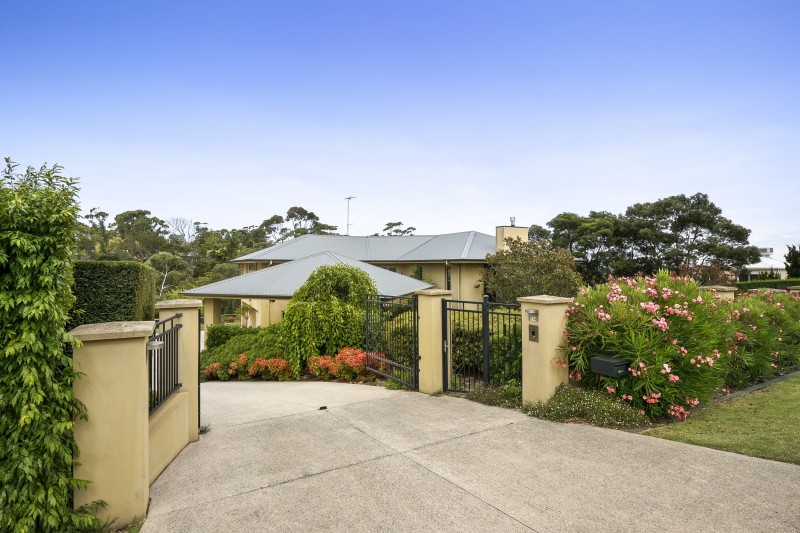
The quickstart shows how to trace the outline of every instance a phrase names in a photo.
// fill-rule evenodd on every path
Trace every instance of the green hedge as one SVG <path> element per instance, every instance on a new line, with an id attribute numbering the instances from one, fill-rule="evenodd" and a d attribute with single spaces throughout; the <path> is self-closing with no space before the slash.
<path id="1" fill-rule="evenodd" d="M 245 354 L 250 365 L 256 358 L 270 359 L 282 358 L 285 352 L 283 341 L 281 337 L 281 322 L 262 328 L 237 328 L 247 331 L 242 334 L 233 336 L 223 344 L 204 350 L 201 355 L 201 367 L 205 368 L 208 364 L 219 363 L 224 370 L 241 354 Z"/>
<path id="2" fill-rule="evenodd" d="M 234 337 L 242 335 L 251 335 L 259 332 L 259 328 L 255 328 L 243 327 L 237 324 L 211 324 L 206 327 L 205 349 L 212 350 L 225 344 Z"/>
<path id="3" fill-rule="evenodd" d="M 155 316 L 156 284 L 157 274 L 151 267 L 141 263 L 130 261 L 79 261 L 75 264 L 74 277 L 74 292 L 76 299 L 69 327 L 75 327 L 82 324 L 118 321 L 152 320 Z"/>
<path id="4" fill-rule="evenodd" d="M 765 288 L 782 289 L 786 290 L 791 286 L 800 286 L 800 278 L 793 278 L 789 279 L 784 279 L 780 280 L 772 279 L 760 280 L 741 282 L 735 284 L 739 291 L 745 291 L 753 289 Z"/>

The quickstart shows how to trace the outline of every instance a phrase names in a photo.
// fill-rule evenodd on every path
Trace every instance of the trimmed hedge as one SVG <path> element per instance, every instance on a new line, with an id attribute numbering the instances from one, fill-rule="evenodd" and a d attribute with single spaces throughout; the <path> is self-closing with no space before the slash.
<path id="1" fill-rule="evenodd" d="M 201 354 L 201 367 L 204 368 L 217 362 L 223 370 L 229 369 L 230 365 L 238 360 L 240 355 L 244 354 L 246 363 L 238 374 L 241 379 L 248 379 L 247 369 L 257 358 L 268 359 L 282 358 L 285 352 L 283 341 L 281 337 L 281 322 L 262 328 L 238 328 L 251 331 L 246 334 L 233 336 L 226 342 L 211 349 L 204 350 Z M 218 379 L 228 379 L 228 375 L 220 375 Z"/>
<path id="2" fill-rule="evenodd" d="M 781 279 L 780 280 L 774 279 L 759 280 L 735 283 L 735 285 L 739 291 L 747 291 L 753 289 L 764 288 L 768 288 L 788 290 L 788 287 L 793 286 L 800 286 L 800 278 Z"/>
<path id="3" fill-rule="evenodd" d="M 153 320 L 155 316 L 156 286 L 157 272 L 147 265 L 131 261 L 79 261 L 75 264 L 74 277 L 74 292 L 76 299 L 69 327 L 75 327 L 82 324 L 121 321 Z"/>
<path id="4" fill-rule="evenodd" d="M 225 344 L 234 337 L 242 335 L 251 335 L 259 332 L 259 328 L 254 328 L 244 327 L 234 324 L 209 324 L 206 329 L 205 349 L 212 350 Z"/>

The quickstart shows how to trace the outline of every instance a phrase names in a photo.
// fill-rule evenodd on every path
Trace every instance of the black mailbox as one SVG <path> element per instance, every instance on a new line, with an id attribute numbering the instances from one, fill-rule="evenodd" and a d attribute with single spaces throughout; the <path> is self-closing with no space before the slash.
<path id="1" fill-rule="evenodd" d="M 629 368 L 631 361 L 622 358 L 609 356 L 595 356 L 591 358 L 591 371 L 598 374 L 611 377 L 621 377 L 629 374 Z"/>

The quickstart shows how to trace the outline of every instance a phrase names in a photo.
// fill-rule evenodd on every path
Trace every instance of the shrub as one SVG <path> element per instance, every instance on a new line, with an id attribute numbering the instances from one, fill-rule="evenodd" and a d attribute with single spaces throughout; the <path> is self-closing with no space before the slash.
<path id="1" fill-rule="evenodd" d="M 246 354 L 243 353 L 238 355 L 236 359 L 229 363 L 227 370 L 228 375 L 231 377 L 236 377 L 242 381 L 246 380 L 250 377 L 249 370 L 250 362 Z"/>
<path id="2" fill-rule="evenodd" d="M 637 410 L 642 410 L 652 419 L 670 415 L 683 419 L 692 407 L 710 398 L 712 393 L 723 385 L 724 368 L 720 360 L 726 353 L 725 339 L 733 336 L 733 329 L 728 318 L 728 306 L 722 300 L 701 292 L 697 283 L 688 278 L 673 278 L 664 270 L 655 277 L 622 278 L 582 291 L 575 304 L 568 308 L 567 341 L 562 350 L 568 357 L 572 377 L 627 402 Z M 630 360 L 630 375 L 618 378 L 606 377 L 590 372 L 590 358 L 598 355 L 618 356 Z M 557 360 L 553 364 L 563 364 Z"/>
<path id="3" fill-rule="evenodd" d="M 271 359 L 283 356 L 284 352 L 283 343 L 281 335 L 281 324 L 277 323 L 264 328 L 243 328 L 236 326 L 231 327 L 241 330 L 251 330 L 244 334 L 233 336 L 225 343 L 212 349 L 204 350 L 201 354 L 201 367 L 217 362 L 226 368 L 244 352 L 250 363 L 257 358 Z"/>
<path id="4" fill-rule="evenodd" d="M 597 390 L 593 390 L 569 384 L 560 384 L 555 393 L 546 403 L 528 403 L 523 406 L 523 411 L 532 416 L 548 420 L 560 422 L 583 422 L 598 426 L 617 428 L 635 427 L 643 425 L 648 421 L 643 412 L 617 398 Z"/>
<path id="5" fill-rule="evenodd" d="M 489 321 L 489 349 L 491 382 L 495 385 L 504 385 L 508 380 L 522 380 L 522 334 L 516 322 L 509 322 L 509 316 L 490 314 Z M 469 369 L 480 372 L 483 367 L 483 326 L 481 316 L 473 312 L 452 311 L 450 315 L 450 342 L 453 366 L 459 369 Z M 495 311 L 509 312 L 513 315 L 520 315 L 520 309 L 494 308 Z"/>
<path id="6" fill-rule="evenodd" d="M 478 402 L 486 405 L 517 409 L 521 407 L 522 403 L 522 394 L 521 383 L 516 380 L 511 380 L 501 386 L 490 386 L 478 387 L 468 392 L 466 396 L 469 400 Z"/>
<path id="7" fill-rule="evenodd" d="M 70 321 L 70 327 L 75 327 L 82 324 L 118 321 L 134 321 L 151 320 L 155 317 L 156 283 L 158 275 L 150 266 L 133 261 L 79 261 L 75 264 L 74 283 L 75 303 L 72 317 Z"/>
<path id="8" fill-rule="evenodd" d="M 211 324 L 206 327 L 205 347 L 209 350 L 212 350 L 227 343 L 231 338 L 241 335 L 248 335 L 257 334 L 261 328 L 247 328 L 231 324 Z"/>
<path id="9" fill-rule="evenodd" d="M 285 360 L 281 358 L 268 359 L 256 358 L 250 366 L 248 372 L 251 377 L 258 377 L 265 380 L 271 380 L 288 381 L 293 377 L 291 368 Z"/>
<path id="10" fill-rule="evenodd" d="M 87 487 L 88 481 L 73 479 L 73 465 L 80 452 L 73 436 L 73 421 L 87 418 L 84 407 L 73 393 L 73 382 L 77 377 L 70 358 L 65 354 L 65 343 L 71 346 L 74 339 L 65 333 L 68 315 L 74 301 L 71 291 L 77 224 L 76 181 L 59 175 L 59 167 L 28 168 L 24 174 L 14 174 L 15 166 L 7 157 L 5 170 L 0 175 L 0 328 L 0 450 L 0 531 L 61 532 L 100 526 L 99 521 L 84 508 L 72 509 L 73 490 Z"/>
<path id="11" fill-rule="evenodd" d="M 309 357 L 336 352 L 346 346 L 354 346 L 363 347 L 365 340 L 365 308 L 367 295 L 376 292 L 374 283 L 368 274 L 355 267 L 340 264 L 332 266 L 321 266 L 311 274 L 305 284 L 296 291 L 288 306 L 282 323 L 286 347 L 286 359 L 293 369 L 295 377 L 299 377 L 301 370 Z"/>
<path id="12" fill-rule="evenodd" d="M 349 347 L 345 347 L 337 353 L 335 357 L 327 355 L 310 357 L 307 362 L 307 369 L 310 374 L 322 380 L 327 380 L 336 377 L 344 380 L 351 381 L 370 379 L 373 376 L 366 370 L 366 354 L 364 350 Z"/>
<path id="13" fill-rule="evenodd" d="M 227 380 L 228 374 L 223 369 L 222 364 L 218 363 L 212 363 L 207 365 L 203 369 L 203 373 L 206 379 L 212 380 L 213 379 Z"/>
<path id="14" fill-rule="evenodd" d="M 739 291 L 745 292 L 753 289 L 766 288 L 786 290 L 791 286 L 800 286 L 800 278 L 791 278 L 789 279 L 770 279 L 741 282 L 736 283 L 735 285 Z"/>
<path id="15" fill-rule="evenodd" d="M 321 356 L 312 356 L 307 361 L 307 369 L 311 375 L 321 380 L 328 380 L 335 377 L 337 364 L 334 357 L 327 355 Z"/>

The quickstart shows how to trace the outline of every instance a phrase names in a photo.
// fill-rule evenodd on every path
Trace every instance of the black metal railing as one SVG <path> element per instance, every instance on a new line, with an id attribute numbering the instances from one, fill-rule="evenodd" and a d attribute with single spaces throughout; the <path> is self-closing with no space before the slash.
<path id="1" fill-rule="evenodd" d="M 155 330 L 148 343 L 149 366 L 148 371 L 149 397 L 149 411 L 151 415 L 175 392 L 181 387 L 178 371 L 178 336 L 182 325 L 174 321 L 182 316 L 181 312 L 167 319 L 156 321 Z"/>
<path id="2" fill-rule="evenodd" d="M 370 294 L 367 298 L 366 317 L 366 367 L 370 372 L 399 382 L 411 388 L 417 388 L 419 372 L 418 310 L 416 297 L 388 297 Z"/>
<path id="3" fill-rule="evenodd" d="M 482 301 L 443 300 L 442 308 L 443 334 L 443 386 L 445 391 L 468 392 L 478 387 L 488 385 L 501 386 L 513 380 L 521 382 L 522 362 L 521 312 L 518 304 L 490 303 L 487 295 Z"/>

